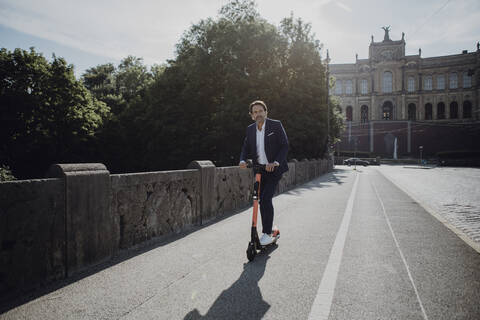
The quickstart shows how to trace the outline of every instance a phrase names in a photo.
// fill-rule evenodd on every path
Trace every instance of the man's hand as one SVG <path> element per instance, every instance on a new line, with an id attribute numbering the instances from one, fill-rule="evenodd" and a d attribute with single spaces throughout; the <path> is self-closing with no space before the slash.
<path id="1" fill-rule="evenodd" d="M 247 163 L 245 161 L 241 161 L 239 164 L 239 167 L 243 169 L 247 168 Z"/>
<path id="2" fill-rule="evenodd" d="M 278 165 L 275 163 L 270 163 L 266 164 L 266 171 L 269 172 L 273 172 L 275 168 Z"/>

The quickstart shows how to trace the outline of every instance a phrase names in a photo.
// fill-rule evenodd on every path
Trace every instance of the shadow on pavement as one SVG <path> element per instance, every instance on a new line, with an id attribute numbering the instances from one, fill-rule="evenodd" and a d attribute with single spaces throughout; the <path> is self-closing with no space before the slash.
<path id="1" fill-rule="evenodd" d="M 259 280 L 263 277 L 269 255 L 273 251 L 279 246 L 275 244 L 271 246 L 260 254 L 251 262 L 244 264 L 244 269 L 238 280 L 233 283 L 232 286 L 222 292 L 212 305 L 206 314 L 202 316 L 196 308 L 185 315 L 184 320 L 211 319 L 238 319 L 253 320 L 262 319 L 270 307 L 268 303 L 264 301 L 258 284 Z"/>
<path id="2" fill-rule="evenodd" d="M 332 183 L 339 185 L 344 184 L 347 177 L 348 172 L 353 170 L 335 168 L 333 172 L 327 173 L 311 181 L 305 183 L 301 185 L 297 186 L 292 189 L 283 193 L 288 194 L 292 194 L 297 195 L 301 193 L 301 191 L 306 189 L 310 190 L 322 188 L 327 188 L 332 186 Z M 357 172 L 360 172 L 357 168 Z"/>

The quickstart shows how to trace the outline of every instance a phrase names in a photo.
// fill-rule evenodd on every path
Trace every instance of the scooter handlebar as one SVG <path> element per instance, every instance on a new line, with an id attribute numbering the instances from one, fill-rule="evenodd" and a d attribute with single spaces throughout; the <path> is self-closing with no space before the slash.
<path id="1" fill-rule="evenodd" d="M 262 172 L 266 170 L 266 165 L 264 164 L 254 164 L 252 160 L 251 159 L 247 159 L 246 164 L 247 162 L 247 168 L 253 168 L 255 172 Z"/>

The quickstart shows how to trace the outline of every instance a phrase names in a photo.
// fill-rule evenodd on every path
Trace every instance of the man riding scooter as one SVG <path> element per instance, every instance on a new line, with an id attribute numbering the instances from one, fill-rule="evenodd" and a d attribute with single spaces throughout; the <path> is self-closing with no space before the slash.
<path id="1" fill-rule="evenodd" d="M 247 127 L 246 134 L 241 153 L 239 166 L 242 168 L 247 168 L 247 159 L 253 159 L 254 164 L 265 165 L 265 172 L 262 176 L 260 186 L 260 210 L 262 221 L 263 234 L 260 240 L 260 245 L 265 246 L 272 243 L 276 240 L 272 233 L 274 214 L 274 210 L 272 200 L 275 190 L 284 172 L 288 171 L 287 157 L 288 147 L 288 139 L 284 129 L 280 121 L 267 118 L 267 106 L 262 100 L 256 100 L 249 105 L 249 114 L 255 122 Z"/>

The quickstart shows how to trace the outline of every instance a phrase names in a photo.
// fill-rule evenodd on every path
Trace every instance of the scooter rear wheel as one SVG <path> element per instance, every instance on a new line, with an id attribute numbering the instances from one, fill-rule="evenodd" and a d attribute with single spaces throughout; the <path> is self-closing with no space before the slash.
<path id="1" fill-rule="evenodd" d="M 254 244 L 251 243 L 250 242 L 246 251 L 248 260 L 251 261 L 255 258 L 256 252 L 256 248 L 255 250 Z"/>

